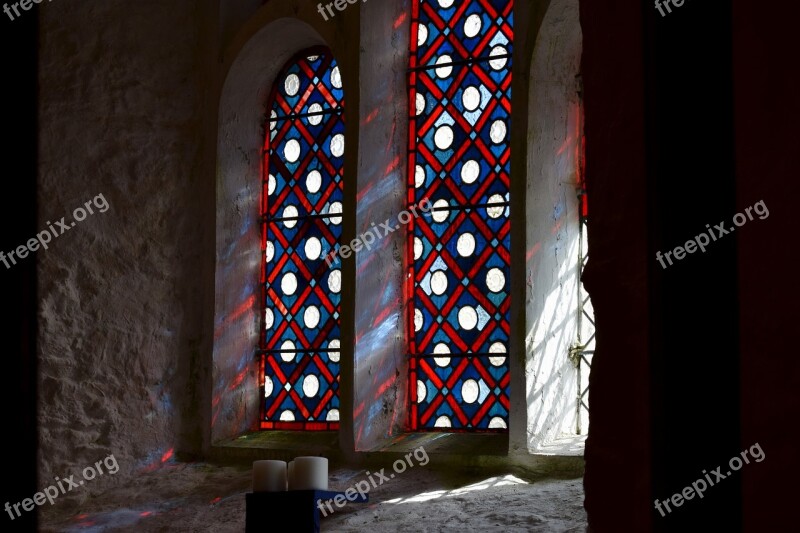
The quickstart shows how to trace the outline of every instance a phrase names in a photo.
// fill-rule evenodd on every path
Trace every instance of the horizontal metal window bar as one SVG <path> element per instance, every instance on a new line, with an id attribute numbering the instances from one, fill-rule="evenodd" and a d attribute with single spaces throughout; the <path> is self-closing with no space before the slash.
<path id="1" fill-rule="evenodd" d="M 513 55 L 512 53 L 464 59 L 450 62 L 437 64 L 420 66 L 407 69 L 408 73 L 435 69 L 451 66 L 459 66 L 467 64 L 485 62 L 502 59 L 511 59 Z M 506 65 L 502 68 L 508 68 Z"/>
<path id="2" fill-rule="evenodd" d="M 319 116 L 335 114 L 339 114 L 343 113 L 343 107 L 337 108 L 330 108 L 317 112 L 298 114 L 286 115 L 274 117 L 269 117 L 268 122 L 275 122 L 292 119 L 312 117 L 313 116 Z"/>
<path id="3" fill-rule="evenodd" d="M 332 353 L 341 352 L 341 349 L 296 349 L 292 350 L 278 349 L 272 349 L 260 350 L 262 349 L 256 351 L 258 354 L 275 353 Z"/>
<path id="4" fill-rule="evenodd" d="M 471 353 L 458 353 L 436 354 L 422 354 L 416 355 L 412 354 L 408 354 L 409 358 L 420 359 L 443 358 L 457 358 L 480 357 L 508 357 L 507 353 L 476 352 L 475 352 Z"/>
<path id="5" fill-rule="evenodd" d="M 438 207 L 432 208 L 427 211 L 428 213 L 436 211 L 438 212 L 447 211 L 458 211 L 470 209 L 486 208 L 491 207 L 504 207 L 510 206 L 510 202 L 506 201 L 507 202 L 499 202 L 479 204 L 455 205 L 450 205 L 446 207 Z M 418 204 L 413 204 L 413 206 L 418 206 Z"/>
<path id="6" fill-rule="evenodd" d="M 334 213 L 332 214 L 314 214 L 302 215 L 291 217 L 279 217 L 275 218 L 265 217 L 261 217 L 261 223 L 266 222 L 267 223 L 271 222 L 290 221 L 300 221 L 308 219 L 331 218 L 338 217 L 342 217 L 342 213 Z"/>

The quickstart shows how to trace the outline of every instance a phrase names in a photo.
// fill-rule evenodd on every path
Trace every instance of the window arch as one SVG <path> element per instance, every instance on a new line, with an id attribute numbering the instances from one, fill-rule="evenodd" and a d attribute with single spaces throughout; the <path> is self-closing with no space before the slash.
<path id="1" fill-rule="evenodd" d="M 342 80 L 336 61 L 327 47 L 313 47 L 300 52 L 288 62 L 276 80 L 268 102 L 263 154 L 261 299 L 263 306 L 263 325 L 260 337 L 260 383 L 263 396 L 260 428 L 267 429 L 335 430 L 339 428 L 339 412 L 341 264 L 339 259 L 327 257 L 340 241 L 342 232 L 344 129 Z"/>
<path id="2" fill-rule="evenodd" d="M 412 5 L 409 81 L 409 156 L 408 203 L 413 206 L 426 197 L 434 204 L 431 214 L 410 224 L 407 253 L 409 268 L 409 366 L 410 428 L 416 430 L 462 430 L 507 431 L 509 410 L 509 366 L 507 356 L 510 331 L 510 227 L 509 208 L 510 160 L 511 64 L 513 33 L 513 2 L 506 0 L 413 0 Z"/>

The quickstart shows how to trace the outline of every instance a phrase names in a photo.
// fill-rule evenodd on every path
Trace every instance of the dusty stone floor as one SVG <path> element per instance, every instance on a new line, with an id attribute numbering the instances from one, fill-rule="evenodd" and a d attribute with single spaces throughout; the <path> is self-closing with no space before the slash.
<path id="1" fill-rule="evenodd" d="M 558 532 L 583 533 L 586 526 L 581 479 L 527 481 L 511 474 L 483 475 L 438 471 L 416 467 L 371 490 L 369 504 L 350 503 L 322 520 L 322 532 L 399 531 L 429 532 L 448 531 Z M 92 497 L 78 493 L 70 498 L 65 497 L 40 515 L 41 532 L 162 531 L 236 533 L 244 532 L 245 494 L 250 490 L 251 474 L 248 467 L 221 467 L 200 463 L 179 463 L 155 472 L 141 475 L 126 484 Z M 365 470 L 338 469 L 331 472 L 330 488 L 344 490 L 367 478 Z"/>

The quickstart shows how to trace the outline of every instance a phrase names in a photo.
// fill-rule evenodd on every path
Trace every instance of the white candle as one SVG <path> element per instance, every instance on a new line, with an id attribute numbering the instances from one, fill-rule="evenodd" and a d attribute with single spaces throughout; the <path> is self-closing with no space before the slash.
<path id="1" fill-rule="evenodd" d="M 321 457 L 297 457 L 294 461 L 294 490 L 328 490 L 328 459 Z"/>
<path id="2" fill-rule="evenodd" d="M 294 471 L 294 461 L 290 461 L 288 464 L 288 489 L 291 490 L 295 490 Z"/>
<path id="3" fill-rule="evenodd" d="M 287 480 L 287 467 L 285 461 L 271 460 L 261 460 L 253 462 L 253 492 L 277 492 L 286 490 Z"/>

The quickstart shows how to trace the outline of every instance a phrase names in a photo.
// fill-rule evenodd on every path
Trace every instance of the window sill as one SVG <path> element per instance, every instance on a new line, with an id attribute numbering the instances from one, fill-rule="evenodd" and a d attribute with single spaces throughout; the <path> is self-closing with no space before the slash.
<path id="1" fill-rule="evenodd" d="M 583 474 L 585 436 L 565 436 L 554 441 L 534 452 L 509 451 L 509 434 L 486 434 L 418 432 L 401 434 L 372 449 L 358 451 L 356 462 L 384 464 L 387 458 L 394 460 L 422 446 L 435 463 L 444 467 L 450 466 L 497 469 L 504 472 L 510 465 L 536 476 L 575 477 Z M 334 465 L 348 462 L 339 445 L 338 432 L 254 431 L 233 439 L 218 442 L 212 446 L 209 459 L 214 462 L 227 463 L 252 461 L 262 459 L 274 459 L 290 461 L 299 456 L 323 456 L 329 458 Z"/>
<path id="2" fill-rule="evenodd" d="M 212 445 L 209 458 L 219 461 L 273 459 L 290 461 L 299 456 L 323 456 L 333 459 L 341 458 L 341 452 L 339 444 L 338 431 L 255 431 L 247 433 L 236 438 L 220 441 Z"/>

